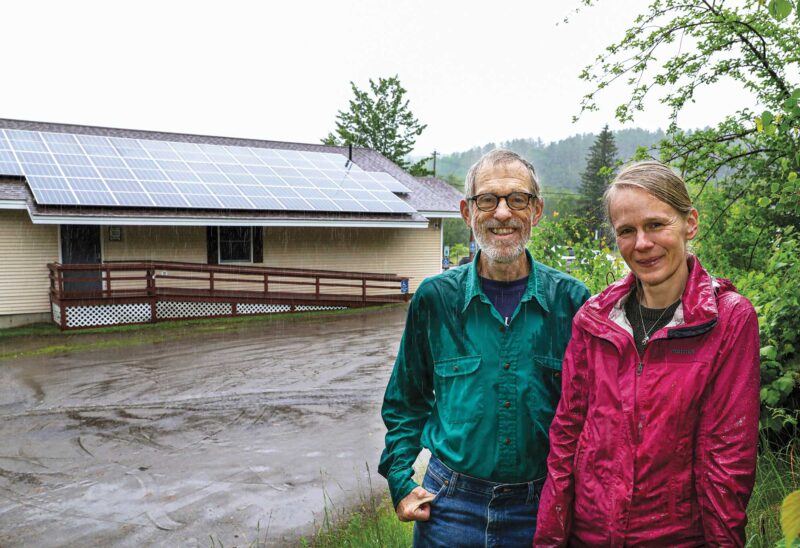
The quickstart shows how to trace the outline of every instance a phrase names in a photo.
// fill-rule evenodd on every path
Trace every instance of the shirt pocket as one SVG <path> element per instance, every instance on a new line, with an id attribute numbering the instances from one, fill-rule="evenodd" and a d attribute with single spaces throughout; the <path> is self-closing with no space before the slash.
<path id="1" fill-rule="evenodd" d="M 561 385 L 562 360 L 548 355 L 534 355 L 530 389 L 527 399 L 528 408 L 532 419 L 545 434 L 548 432 L 560 397 Z"/>
<path id="2" fill-rule="evenodd" d="M 478 372 L 481 361 L 481 356 L 471 356 L 445 359 L 434 362 L 434 370 L 435 374 L 434 385 L 437 410 L 442 419 L 450 424 L 476 421 L 481 417 L 484 407 L 484 387 L 480 381 Z"/>

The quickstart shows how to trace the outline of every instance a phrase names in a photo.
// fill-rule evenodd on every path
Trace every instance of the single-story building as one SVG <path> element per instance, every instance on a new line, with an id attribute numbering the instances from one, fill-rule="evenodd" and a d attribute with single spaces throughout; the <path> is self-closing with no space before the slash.
<path id="1" fill-rule="evenodd" d="M 442 256 L 442 219 L 458 217 L 459 193 L 442 180 L 416 178 L 371 149 L 118 129 L 0 119 L 0 328 L 51 319 L 64 328 L 139 322 L 170 318 L 264 313 L 373 304 L 413 292 L 424 278 L 440 272 Z"/>

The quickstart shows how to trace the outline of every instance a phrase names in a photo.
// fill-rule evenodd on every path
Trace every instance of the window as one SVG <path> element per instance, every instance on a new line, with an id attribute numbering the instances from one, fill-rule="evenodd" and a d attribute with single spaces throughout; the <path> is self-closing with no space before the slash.
<path id="1" fill-rule="evenodd" d="M 253 231 L 252 227 L 218 227 L 219 233 L 219 263 L 242 262 L 253 263 Z"/>

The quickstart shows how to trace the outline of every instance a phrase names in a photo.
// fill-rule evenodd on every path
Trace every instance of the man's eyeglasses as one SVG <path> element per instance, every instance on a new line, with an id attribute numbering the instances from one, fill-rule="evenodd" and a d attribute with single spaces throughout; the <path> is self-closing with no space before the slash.
<path id="1" fill-rule="evenodd" d="M 491 193 L 486 193 L 478 194 L 467 199 L 473 201 L 479 210 L 486 212 L 494 211 L 498 206 L 500 199 L 505 199 L 508 208 L 514 210 L 524 210 L 529 205 L 531 198 L 537 198 L 534 194 L 523 192 L 513 192 L 509 194 L 501 196 Z"/>

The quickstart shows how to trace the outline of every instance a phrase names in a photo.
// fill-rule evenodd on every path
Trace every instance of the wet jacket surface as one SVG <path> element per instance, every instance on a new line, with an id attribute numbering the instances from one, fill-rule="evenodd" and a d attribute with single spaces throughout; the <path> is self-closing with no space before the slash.
<path id="1" fill-rule="evenodd" d="M 426 447 L 448 467 L 460 473 L 486 480 L 505 483 L 521 483 L 545 477 L 548 449 L 548 432 L 559 397 L 561 382 L 561 364 L 571 331 L 572 318 L 589 296 L 587 288 L 574 278 L 534 261 L 526 250 L 530 268 L 527 287 L 514 314 L 507 320 L 500 316 L 481 287 L 477 270 L 480 255 L 471 263 L 425 280 L 419 287 L 410 304 L 406 325 L 392 374 L 385 392 L 382 415 L 387 428 L 386 443 L 379 465 L 379 473 L 387 478 L 395 507 L 415 486 L 413 464 L 422 447 Z"/>
<path id="2" fill-rule="evenodd" d="M 541 546 L 701 546 L 743 546 L 746 508 L 755 479 L 759 409 L 759 344 L 757 319 L 752 305 L 726 280 L 712 280 L 695 257 L 689 256 L 689 279 L 672 322 L 654 334 L 640 358 L 622 307 L 636 280 L 631 274 L 588 301 L 575 317 L 572 338 L 564 359 L 562 395 L 550 432 L 551 450 L 548 459 L 548 475 L 542 496 L 534 545 Z"/>

